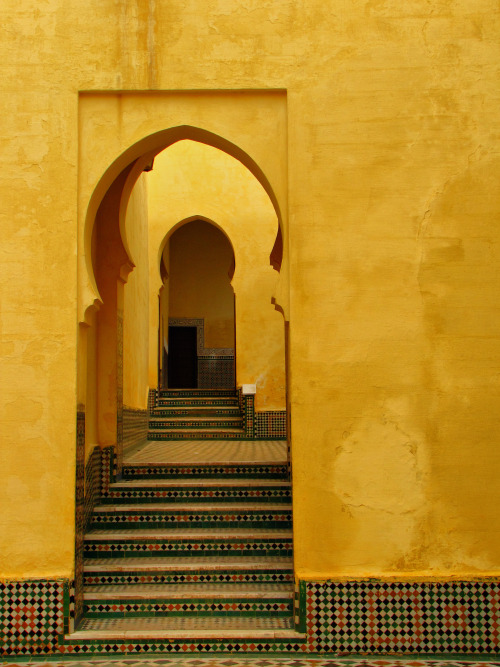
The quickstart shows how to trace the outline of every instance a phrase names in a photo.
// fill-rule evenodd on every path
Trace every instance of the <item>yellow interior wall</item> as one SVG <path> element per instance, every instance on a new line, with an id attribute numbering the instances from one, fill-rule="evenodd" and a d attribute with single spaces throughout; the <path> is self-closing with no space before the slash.
<path id="1" fill-rule="evenodd" d="M 135 267 L 128 277 L 124 290 L 123 351 L 123 406 L 143 409 L 147 408 L 148 391 L 149 337 L 149 271 L 148 238 L 147 196 L 145 175 L 141 175 L 137 181 L 128 202 L 125 223 L 127 242 Z"/>
<path id="2" fill-rule="evenodd" d="M 499 9 L 495 0 L 462 0 L 458 2 L 363 2 L 208 0 L 191 11 L 185 1 L 155 2 L 138 12 L 138 3 L 46 1 L 42 16 L 36 2 L 3 1 L 2 96 L 10 110 L 2 115 L 4 169 L 0 175 L 1 225 L 1 454 L 4 477 L 0 492 L 0 576 L 5 578 L 73 576 L 77 322 L 97 297 L 88 268 L 85 218 L 94 192 L 110 184 L 103 175 L 115 160 L 127 162 L 124 150 L 156 131 L 185 124 L 205 128 L 241 147 L 264 171 L 282 208 L 289 273 L 290 354 L 295 564 L 298 577 L 387 576 L 498 574 L 500 567 L 498 440 L 499 286 L 498 136 L 498 71 Z M 287 89 L 285 105 L 283 92 L 250 94 L 253 89 Z M 216 90 L 215 94 L 158 92 Z"/>
<path id="3" fill-rule="evenodd" d="M 226 237 L 214 226 L 204 221 L 192 221 L 177 229 L 169 239 L 170 270 L 168 283 L 169 289 L 169 316 L 173 318 L 202 318 L 204 322 L 204 342 L 206 348 L 234 348 L 234 295 L 228 275 L 233 259 L 233 251 Z"/>
<path id="4" fill-rule="evenodd" d="M 235 272 L 231 283 L 235 294 L 236 316 L 236 358 L 237 384 L 257 384 L 256 408 L 260 410 L 285 409 L 284 322 L 282 314 L 276 311 L 271 301 L 276 292 L 279 275 L 270 267 L 269 256 L 273 247 L 278 227 L 276 213 L 267 194 L 254 176 L 239 162 L 220 150 L 192 141 L 179 141 L 156 157 L 153 171 L 147 174 L 151 248 L 160 247 L 165 235 L 181 221 L 201 215 L 217 224 L 230 239 L 235 254 Z M 181 313 L 183 299 L 179 299 L 179 306 L 173 305 L 172 300 L 175 290 L 170 287 L 171 312 Z M 206 331 L 206 347 L 218 347 L 212 344 L 209 326 Z M 232 334 L 232 325 L 227 325 L 226 341 Z M 158 259 L 152 269 L 153 275 L 158 273 Z M 155 324 L 153 320 L 150 325 L 154 330 Z"/>

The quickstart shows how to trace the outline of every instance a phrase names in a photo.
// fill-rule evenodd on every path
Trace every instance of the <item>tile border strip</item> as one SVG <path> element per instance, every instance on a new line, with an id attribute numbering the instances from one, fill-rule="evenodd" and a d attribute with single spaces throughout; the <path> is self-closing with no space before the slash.
<path id="1" fill-rule="evenodd" d="M 246 652 L 266 654 L 304 652 L 311 654 L 430 655 L 493 656 L 500 650 L 500 582 L 483 579 L 475 581 L 419 582 L 391 582 L 376 580 L 333 582 L 297 582 L 295 608 L 298 613 L 298 630 L 304 628 L 304 617 L 307 640 L 195 640 L 90 640 L 86 642 L 66 637 L 72 602 L 71 582 L 67 580 L 32 580 L 0 583 L 0 606 L 4 631 L 0 644 L 3 656 L 30 655 L 125 654 L 129 652 L 168 653 Z"/>

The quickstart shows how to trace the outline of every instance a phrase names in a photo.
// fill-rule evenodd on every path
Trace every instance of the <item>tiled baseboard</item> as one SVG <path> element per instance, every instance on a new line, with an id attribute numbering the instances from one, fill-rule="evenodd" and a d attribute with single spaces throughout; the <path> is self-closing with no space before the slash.
<path id="1" fill-rule="evenodd" d="M 256 411 L 254 415 L 254 438 L 262 440 L 279 439 L 287 439 L 287 431 L 286 424 L 287 422 L 285 410 L 274 410 L 272 411 Z"/>
<path id="2" fill-rule="evenodd" d="M 280 439 L 287 440 L 287 419 L 286 410 L 256 411 L 255 408 L 254 394 L 243 394 L 241 387 L 238 390 L 238 402 L 244 418 L 245 438 L 263 440 Z"/>
<path id="3" fill-rule="evenodd" d="M 134 652 L 163 653 L 224 653 L 241 652 L 268 654 L 296 652 L 314 654 L 401 654 L 450 656 L 459 655 L 494 655 L 500 651 L 500 582 L 482 580 L 476 581 L 422 582 L 349 581 L 345 582 L 300 582 L 296 611 L 305 615 L 306 640 L 302 643 L 214 640 L 193 641 L 167 640 L 134 640 Z M 63 638 L 69 627 L 69 612 L 72 604 L 70 582 L 33 580 L 0 583 L 1 635 L 2 656 L 27 655 L 95 654 L 106 655 L 127 653 L 125 640 L 88 641 L 84 642 Z"/>
<path id="4" fill-rule="evenodd" d="M 334 652 L 356 654 L 366 653 L 462 654 L 492 654 L 500 650 L 500 583 L 487 580 L 478 581 L 410 582 L 359 581 L 308 583 L 301 587 L 305 600 L 301 602 L 306 615 L 306 627 L 310 651 L 322 653 Z"/>
<path id="5" fill-rule="evenodd" d="M 59 639 L 68 629 L 70 590 L 69 581 L 28 580 L 0 583 L 0 611 L 1 615 L 0 626 L 0 646 L 2 655 L 57 654 Z"/>

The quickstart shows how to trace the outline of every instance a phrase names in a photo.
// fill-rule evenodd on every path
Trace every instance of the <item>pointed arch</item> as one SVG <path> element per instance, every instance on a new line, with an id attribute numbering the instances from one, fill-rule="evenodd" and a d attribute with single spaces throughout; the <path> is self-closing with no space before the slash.
<path id="1" fill-rule="evenodd" d="M 283 225 L 281 212 L 278 200 L 268 179 L 257 163 L 250 155 L 235 144 L 221 136 L 205 129 L 189 125 L 179 125 L 148 135 L 131 146 L 115 159 L 102 176 L 94 190 L 87 208 L 84 233 L 84 255 L 88 279 L 94 293 L 92 303 L 83 304 L 79 314 L 80 321 L 84 321 L 87 308 L 94 306 L 101 301 L 95 279 L 91 248 L 93 230 L 97 211 L 106 193 L 118 177 L 125 169 L 130 168 L 129 175 L 120 203 L 120 220 L 124 219 L 124 214 L 132 188 L 142 171 L 150 169 L 155 156 L 169 146 L 183 140 L 190 140 L 214 147 L 232 156 L 244 165 L 257 179 L 269 197 L 277 216 L 279 228 L 283 234 Z M 124 249 L 128 250 L 127 239 L 123 238 Z M 128 261 L 133 266 L 133 259 L 128 252 Z M 123 234 L 123 225 L 119 225 Z"/>

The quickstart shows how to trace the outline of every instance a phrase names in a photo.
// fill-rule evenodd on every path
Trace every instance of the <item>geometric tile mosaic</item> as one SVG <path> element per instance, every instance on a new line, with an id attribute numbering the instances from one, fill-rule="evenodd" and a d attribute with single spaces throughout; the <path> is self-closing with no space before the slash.
<path id="1" fill-rule="evenodd" d="M 385 659 L 364 657 L 360 658 L 314 657 L 301 658 L 300 656 L 284 657 L 272 656 L 260 658 L 234 655 L 229 657 L 220 657 L 214 658 L 199 656 L 195 658 L 170 656 L 157 657 L 135 657 L 131 655 L 124 659 L 119 658 L 109 659 L 96 658 L 89 660 L 79 657 L 77 664 L 80 667 L 141 667 L 148 665 L 162 667 L 329 667 L 408 667 L 407 659 Z M 419 659 L 412 661 L 411 665 L 415 667 L 495 667 L 500 666 L 500 662 L 481 662 L 466 660 L 449 660 Z M 75 660 L 58 660 L 57 663 L 35 660 L 29 663 L 30 667 L 75 667 Z M 3 667 L 20 664 L 10 661 Z"/>
<path id="2" fill-rule="evenodd" d="M 414 582 L 385 582 L 353 581 L 349 582 L 307 583 L 306 599 L 307 630 L 310 649 L 314 652 L 460 654 L 493 654 L 500 650 L 500 583 L 490 581 Z"/>
<path id="3" fill-rule="evenodd" d="M 286 427 L 287 423 L 287 416 L 285 410 L 276 410 L 274 411 L 257 411 L 254 416 L 255 422 L 255 430 L 254 437 L 257 439 L 287 439 L 287 431 Z"/>
<path id="4" fill-rule="evenodd" d="M 0 583 L 0 647 L 3 655 L 9 655 L 13 653 L 21 653 L 26 654 L 51 652 L 56 648 L 58 635 L 64 632 L 64 616 L 69 614 L 69 602 L 68 587 L 63 582 L 34 580 L 30 581 Z"/>

